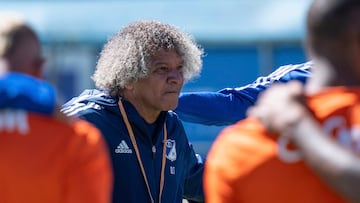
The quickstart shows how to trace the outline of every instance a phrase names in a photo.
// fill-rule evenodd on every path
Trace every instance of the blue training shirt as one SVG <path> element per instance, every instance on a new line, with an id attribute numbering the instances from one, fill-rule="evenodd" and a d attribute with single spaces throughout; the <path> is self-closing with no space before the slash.
<path id="1" fill-rule="evenodd" d="M 304 83 L 311 74 L 311 69 L 313 64 L 312 61 L 301 64 L 281 66 L 273 72 L 267 76 L 258 78 L 252 83 L 245 86 L 234 88 L 226 88 L 216 92 L 192 92 L 180 94 L 178 107 L 174 110 L 183 121 L 208 125 L 227 125 L 232 124 L 246 117 L 246 110 L 256 102 L 258 95 L 272 84 L 278 82 L 285 83 L 292 80 L 298 80 Z"/>

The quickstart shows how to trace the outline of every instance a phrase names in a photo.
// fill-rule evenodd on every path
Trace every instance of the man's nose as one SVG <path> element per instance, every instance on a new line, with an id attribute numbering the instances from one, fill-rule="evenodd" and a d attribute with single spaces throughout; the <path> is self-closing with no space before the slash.
<path id="1" fill-rule="evenodd" d="M 169 72 L 168 78 L 168 82 L 177 83 L 183 82 L 183 72 L 175 68 L 173 69 L 171 69 L 173 70 Z"/>

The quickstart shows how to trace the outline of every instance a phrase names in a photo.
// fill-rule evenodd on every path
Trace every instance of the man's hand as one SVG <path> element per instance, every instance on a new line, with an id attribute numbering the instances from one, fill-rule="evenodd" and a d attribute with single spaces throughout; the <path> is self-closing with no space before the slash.
<path id="1" fill-rule="evenodd" d="M 274 84 L 261 94 L 256 104 L 248 110 L 248 116 L 250 116 L 258 118 L 266 128 L 270 131 L 279 133 L 284 134 L 295 124 L 307 113 L 307 109 L 304 103 L 303 90 L 302 84 L 296 81 L 292 81 L 286 84 Z"/>

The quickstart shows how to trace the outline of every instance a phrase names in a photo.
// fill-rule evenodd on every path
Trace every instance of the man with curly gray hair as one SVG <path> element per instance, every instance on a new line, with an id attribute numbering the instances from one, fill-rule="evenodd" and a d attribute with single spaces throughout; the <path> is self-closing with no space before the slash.
<path id="1" fill-rule="evenodd" d="M 79 96 L 64 104 L 63 111 L 69 115 L 75 115 L 96 125 L 102 132 L 108 144 L 113 163 L 114 181 L 113 202 L 125 202 L 129 203 L 148 202 L 181 203 L 183 198 L 203 203 L 202 175 L 203 171 L 203 164 L 200 157 L 195 153 L 187 138 L 182 124 L 177 115 L 171 110 L 175 109 L 178 103 L 178 97 L 185 82 L 198 75 L 201 71 L 203 51 L 188 34 L 171 25 L 156 21 L 136 21 L 123 28 L 108 41 L 101 52 L 93 78 L 98 89 L 86 90 Z"/>

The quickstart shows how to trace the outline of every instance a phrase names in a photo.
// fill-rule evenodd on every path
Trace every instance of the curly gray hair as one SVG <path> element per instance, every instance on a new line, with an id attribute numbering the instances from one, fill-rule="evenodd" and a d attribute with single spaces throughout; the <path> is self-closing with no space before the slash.
<path id="1" fill-rule="evenodd" d="M 100 54 L 95 73 L 92 77 L 97 88 L 109 91 L 112 96 L 120 96 L 123 89 L 126 84 L 137 81 L 139 79 L 145 77 L 149 74 L 149 66 L 151 57 L 161 49 L 168 50 L 174 49 L 182 57 L 183 63 L 183 74 L 185 82 L 200 74 L 202 66 L 202 60 L 203 50 L 195 42 L 191 36 L 168 24 L 166 24 L 156 21 L 151 20 L 147 21 L 138 21 L 130 24 L 111 37 L 105 45 Z"/>

